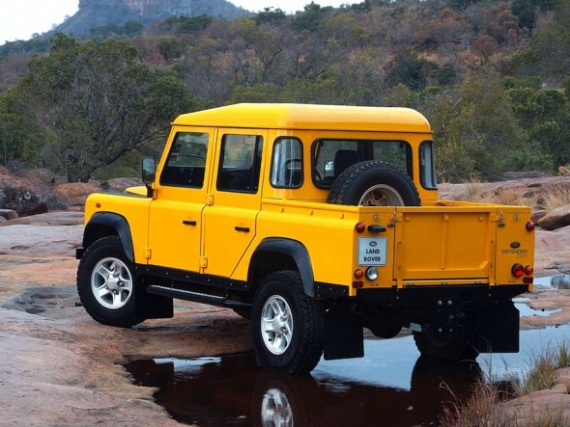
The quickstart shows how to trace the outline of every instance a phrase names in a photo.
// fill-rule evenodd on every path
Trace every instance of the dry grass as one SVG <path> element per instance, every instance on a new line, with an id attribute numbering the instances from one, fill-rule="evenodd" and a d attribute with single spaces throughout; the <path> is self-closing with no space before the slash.
<path id="1" fill-rule="evenodd" d="M 491 427 L 511 427 L 515 425 L 516 420 L 514 416 L 508 413 L 498 406 L 501 401 L 501 394 L 497 385 L 481 379 L 473 386 L 473 394 L 470 400 L 466 403 L 455 402 L 444 408 L 440 421 L 441 427 L 476 427 L 480 426 Z"/>
<path id="2" fill-rule="evenodd" d="M 517 396 L 521 396 L 529 394 L 536 391 L 552 388 L 557 383 L 556 370 L 560 367 L 556 355 L 549 347 L 543 354 L 534 356 L 533 365 L 527 374 L 522 376 L 514 375 L 511 376 L 512 383 Z"/>
<path id="3" fill-rule="evenodd" d="M 542 196 L 542 204 L 544 209 L 548 211 L 566 205 L 570 204 L 570 188 L 566 186 L 553 186 L 546 192 Z"/>
<path id="4" fill-rule="evenodd" d="M 462 196 L 458 196 L 459 200 L 468 201 L 478 203 L 488 203 L 508 205 L 522 205 L 531 207 L 533 210 L 550 211 L 556 208 L 570 204 L 570 179 L 562 181 L 539 183 L 533 186 L 521 184 L 522 185 L 504 185 L 501 183 L 485 183 L 476 179 L 472 179 L 462 184 L 464 189 Z"/>
<path id="5" fill-rule="evenodd" d="M 508 398 L 522 396 L 540 390 L 552 388 L 557 382 L 556 369 L 570 366 L 570 350 L 566 343 L 561 343 L 555 351 L 550 347 L 542 354 L 534 357 L 530 371 L 523 377 L 512 375 L 511 380 L 515 395 L 510 397 L 500 389 L 499 385 L 482 379 L 474 385 L 472 396 L 468 402 L 463 404 L 457 400 L 445 408 L 440 419 L 441 427 L 514 427 L 524 427 L 528 426 L 539 427 L 561 427 L 570 425 L 570 421 L 562 409 L 552 412 L 548 407 L 538 415 L 534 413 L 523 419 L 518 419 L 516 415 L 506 410 L 501 404 Z M 566 392 L 570 395 L 570 384 L 566 383 Z"/>

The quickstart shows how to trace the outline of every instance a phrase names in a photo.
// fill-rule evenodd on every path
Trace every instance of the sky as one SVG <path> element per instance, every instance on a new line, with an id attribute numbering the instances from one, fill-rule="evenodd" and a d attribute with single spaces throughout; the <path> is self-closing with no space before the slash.
<path id="1" fill-rule="evenodd" d="M 33 34 L 39 34 L 49 31 L 55 26 L 61 24 L 67 16 L 71 16 L 77 12 L 79 0 L 0 0 L 0 45 L 7 41 L 24 40 L 30 39 Z M 309 0 L 228 0 L 236 5 L 248 10 L 255 12 L 261 11 L 268 7 L 280 8 L 287 13 L 304 10 L 304 6 L 312 2 Z M 313 0 L 322 6 L 331 6 L 338 7 L 342 4 L 360 3 L 360 0 Z"/>

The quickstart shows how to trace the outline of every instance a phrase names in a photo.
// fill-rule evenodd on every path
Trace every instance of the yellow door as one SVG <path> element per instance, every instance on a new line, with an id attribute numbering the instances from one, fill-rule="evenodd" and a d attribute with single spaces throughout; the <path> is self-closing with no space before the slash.
<path id="1" fill-rule="evenodd" d="M 209 203 L 203 211 L 204 266 L 203 273 L 217 276 L 231 277 L 240 259 L 255 236 L 256 228 L 256 218 L 259 212 L 261 203 L 261 179 L 263 145 L 266 138 L 265 132 L 255 132 L 244 130 L 220 130 L 218 136 L 219 140 L 216 164 L 216 172 L 211 185 L 211 195 Z M 246 280 L 245 276 L 236 279 Z"/>
<path id="2" fill-rule="evenodd" d="M 209 166 L 208 147 L 213 135 L 213 130 L 190 131 L 187 127 L 174 128 L 172 137 L 173 141 L 163 167 L 158 173 L 156 188 L 157 194 L 150 207 L 149 242 L 148 256 L 150 264 L 194 272 L 199 272 L 201 250 L 202 212 L 206 204 Z"/>

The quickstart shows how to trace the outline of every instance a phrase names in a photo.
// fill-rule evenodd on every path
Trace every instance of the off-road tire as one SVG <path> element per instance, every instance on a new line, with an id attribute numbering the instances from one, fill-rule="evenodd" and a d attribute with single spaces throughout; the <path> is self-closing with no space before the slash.
<path id="1" fill-rule="evenodd" d="M 299 273 L 294 271 L 281 271 L 269 275 L 262 281 L 255 295 L 252 312 L 252 334 L 257 362 L 266 369 L 294 374 L 310 373 L 320 361 L 323 350 L 323 329 L 324 309 L 321 303 L 307 296 L 304 292 Z"/>
<path id="2" fill-rule="evenodd" d="M 420 206 L 421 202 L 416 186 L 406 173 L 391 163 L 372 160 L 360 162 L 349 167 L 336 178 L 330 190 L 327 201 L 334 204 L 353 205 L 388 206 Z"/>
<path id="3" fill-rule="evenodd" d="M 80 261 L 77 274 L 77 288 L 80 300 L 88 314 L 95 320 L 103 324 L 122 327 L 130 327 L 140 323 L 146 319 L 137 312 L 137 302 L 134 270 L 131 263 L 125 255 L 119 236 L 108 236 L 97 241 L 87 248 Z"/>

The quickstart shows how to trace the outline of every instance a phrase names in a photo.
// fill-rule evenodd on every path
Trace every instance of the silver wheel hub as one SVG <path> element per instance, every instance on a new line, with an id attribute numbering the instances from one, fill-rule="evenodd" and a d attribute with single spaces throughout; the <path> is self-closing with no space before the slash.
<path id="1" fill-rule="evenodd" d="M 119 309 L 126 305 L 132 296 L 133 288 L 133 280 L 130 271 L 124 262 L 117 258 L 111 257 L 102 259 L 98 262 L 93 270 L 91 277 L 91 285 L 92 291 L 98 303 L 109 309 Z"/>
<path id="2" fill-rule="evenodd" d="M 364 192 L 359 202 L 359 205 L 370 206 L 404 206 L 404 201 L 400 195 L 393 187 L 382 184 L 378 184 L 371 187 Z"/>
<path id="3" fill-rule="evenodd" d="M 272 353 L 276 355 L 283 354 L 288 348 L 291 342 L 293 331 L 293 319 L 291 309 L 286 300 L 282 297 L 277 295 L 269 298 L 265 303 L 262 310 L 261 319 L 261 331 L 264 343 L 267 349 Z"/>

